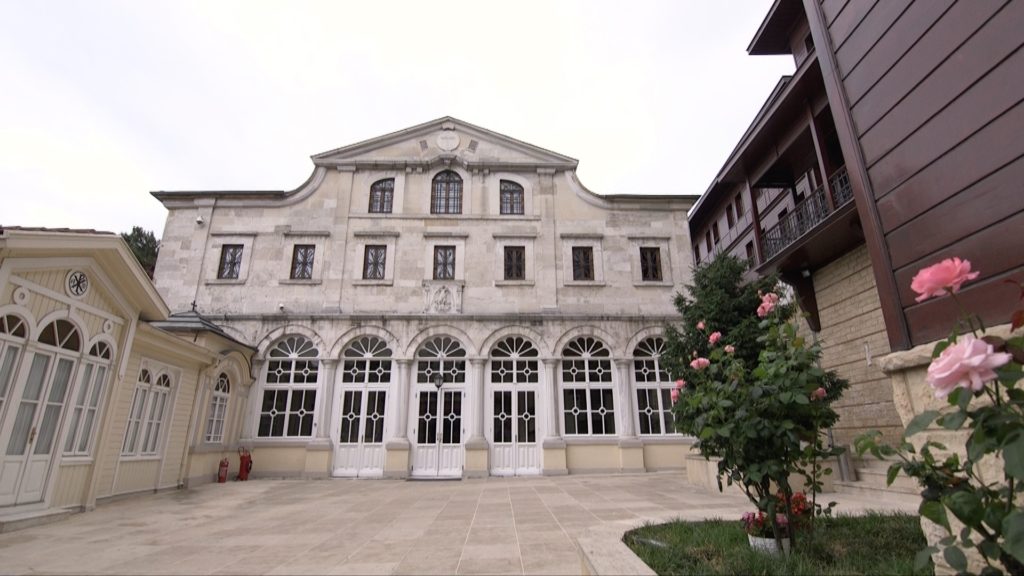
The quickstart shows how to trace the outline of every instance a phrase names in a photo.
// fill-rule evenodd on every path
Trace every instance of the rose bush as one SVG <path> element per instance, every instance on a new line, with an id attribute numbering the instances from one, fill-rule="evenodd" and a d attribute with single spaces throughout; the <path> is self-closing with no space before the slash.
<path id="1" fill-rule="evenodd" d="M 921 569 L 941 547 L 944 560 L 960 573 L 969 569 L 963 549 L 975 548 L 986 564 L 980 573 L 1024 575 L 1024 515 L 1018 500 L 1024 478 L 1024 391 L 1020 387 L 1024 357 L 1024 337 L 1001 338 L 979 334 L 980 320 L 965 314 L 963 325 L 972 333 L 958 336 L 956 329 L 947 339 L 935 344 L 926 379 L 937 398 L 946 398 L 949 406 L 945 411 L 924 411 L 907 424 L 902 445 L 895 448 L 879 443 L 879 431 L 860 436 L 855 443 L 858 454 L 869 452 L 879 458 L 894 457 L 898 460 L 888 470 L 889 485 L 902 472 L 918 481 L 923 489 L 919 514 L 945 529 L 948 536 L 918 553 L 916 565 Z M 953 257 L 921 270 L 913 279 L 910 287 L 919 294 L 917 302 L 949 294 L 954 300 L 962 285 L 978 276 L 968 261 Z M 916 446 L 908 440 L 934 423 L 951 432 L 967 428 L 968 434 L 962 451 L 952 451 L 938 442 L 927 440 Z M 981 478 L 981 462 L 997 463 L 1003 478 Z M 1011 333 L 1024 325 L 1024 310 L 1017 310 L 1011 318 Z M 950 513 L 965 526 L 956 534 L 951 528 Z M 1024 288 L 1019 283 L 1020 299 L 1024 302 Z"/>

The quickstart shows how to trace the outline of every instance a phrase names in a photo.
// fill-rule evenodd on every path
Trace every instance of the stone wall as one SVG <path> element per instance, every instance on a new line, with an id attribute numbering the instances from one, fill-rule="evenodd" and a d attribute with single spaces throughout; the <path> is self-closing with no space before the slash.
<path id="1" fill-rule="evenodd" d="M 850 386 L 843 398 L 836 406 L 841 418 L 834 431 L 838 444 L 851 444 L 854 438 L 864 432 L 875 429 L 881 430 L 888 442 L 898 442 L 904 428 L 893 404 L 891 380 L 881 371 L 878 359 L 890 352 L 877 291 L 866 246 L 862 245 L 815 272 L 813 276 L 822 329 L 818 336 L 823 350 L 822 365 L 850 382 Z"/>

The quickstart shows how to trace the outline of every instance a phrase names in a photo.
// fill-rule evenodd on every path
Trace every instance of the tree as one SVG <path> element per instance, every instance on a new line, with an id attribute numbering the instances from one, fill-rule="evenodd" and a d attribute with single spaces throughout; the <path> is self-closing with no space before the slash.
<path id="1" fill-rule="evenodd" d="M 121 236 L 149 277 L 152 279 L 154 272 L 159 249 L 159 242 L 155 237 L 154 233 L 134 225 L 130 233 L 121 233 Z"/>
<path id="2" fill-rule="evenodd" d="M 666 349 L 661 358 L 672 374 L 688 380 L 694 373 L 689 365 L 694 352 L 701 357 L 707 357 L 711 349 L 708 339 L 713 332 L 720 332 L 735 349 L 734 356 L 749 368 L 756 367 L 761 346 L 757 341 L 768 332 L 753 313 L 761 301 L 759 292 L 773 292 L 777 283 L 776 278 L 772 276 L 746 282 L 744 277 L 747 267 L 746 262 L 730 255 L 722 255 L 695 270 L 693 284 L 685 286 L 686 293 L 677 293 L 674 303 L 683 318 L 682 325 L 666 327 Z M 784 317 L 788 317 L 789 308 L 784 306 L 779 311 Z M 697 329 L 700 322 L 704 322 L 705 329 Z"/>

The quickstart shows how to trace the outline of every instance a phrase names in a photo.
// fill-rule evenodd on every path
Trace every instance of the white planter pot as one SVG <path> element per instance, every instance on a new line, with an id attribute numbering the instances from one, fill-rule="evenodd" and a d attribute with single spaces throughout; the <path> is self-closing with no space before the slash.
<path id="1" fill-rule="evenodd" d="M 748 541 L 751 547 L 757 551 L 779 556 L 780 552 L 777 547 L 776 540 L 773 538 L 758 537 L 748 534 Z M 787 555 L 790 553 L 790 542 L 789 538 L 781 538 L 782 551 Z"/>

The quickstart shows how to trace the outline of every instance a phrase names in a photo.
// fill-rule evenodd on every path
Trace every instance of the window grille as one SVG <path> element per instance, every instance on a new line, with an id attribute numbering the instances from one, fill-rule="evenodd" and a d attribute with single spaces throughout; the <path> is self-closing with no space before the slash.
<path id="1" fill-rule="evenodd" d="M 504 249 L 504 280 L 525 280 L 525 247 L 521 246 L 506 246 Z"/>
<path id="2" fill-rule="evenodd" d="M 436 175 L 432 181 L 431 214 L 462 214 L 462 179 L 458 174 L 450 170 L 446 170 Z"/>
<path id="3" fill-rule="evenodd" d="M 564 426 L 563 430 L 566 435 L 615 435 L 614 397 L 610 351 L 601 341 L 591 337 L 581 337 L 571 341 L 562 351 L 561 372 Z"/>
<path id="4" fill-rule="evenodd" d="M 385 245 L 366 245 L 364 253 L 364 257 L 363 278 L 369 280 L 383 280 L 385 277 L 386 263 L 386 255 L 387 249 Z"/>
<path id="5" fill-rule="evenodd" d="M 269 352 L 257 433 L 258 437 L 312 437 L 318 388 L 319 352 L 312 342 L 301 336 L 289 336 L 279 341 Z"/>
<path id="6" fill-rule="evenodd" d="M 242 245 L 229 244 L 222 246 L 220 262 L 218 269 L 218 279 L 238 279 L 242 260 L 243 249 Z"/>
<path id="7" fill-rule="evenodd" d="M 315 249 L 315 245 L 308 245 L 298 244 L 294 246 L 291 270 L 291 279 L 310 280 L 313 276 L 313 269 Z"/>
<path id="8" fill-rule="evenodd" d="M 660 282 L 663 278 L 661 266 L 660 248 L 656 247 L 641 247 L 640 251 L 641 271 L 642 281 L 649 282 Z"/>
<path id="9" fill-rule="evenodd" d="M 460 384 L 465 382 L 466 364 L 466 352 L 459 341 L 447 336 L 438 336 L 426 342 L 417 353 L 417 383 L 426 384 L 433 384 L 435 375 L 439 373 L 442 375 L 442 382 Z"/>
<path id="10" fill-rule="evenodd" d="M 572 257 L 573 281 L 594 281 L 593 247 L 572 247 Z"/>
<path id="11" fill-rule="evenodd" d="M 436 246 L 434 249 L 434 280 L 453 280 L 455 277 L 455 246 Z"/>
<path id="12" fill-rule="evenodd" d="M 376 181 L 372 184 L 370 189 L 369 210 L 370 213 L 391 213 L 393 204 L 394 182 L 394 178 L 389 178 Z"/>
<path id="13" fill-rule="evenodd" d="M 500 213 L 503 215 L 520 215 L 524 214 L 524 190 L 522 186 L 517 183 L 506 180 L 500 180 Z"/>

